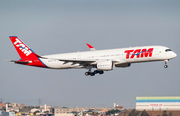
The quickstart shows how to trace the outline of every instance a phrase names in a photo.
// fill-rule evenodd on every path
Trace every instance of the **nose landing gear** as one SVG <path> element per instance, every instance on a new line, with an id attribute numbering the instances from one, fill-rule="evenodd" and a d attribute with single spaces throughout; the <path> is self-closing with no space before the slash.
<path id="1" fill-rule="evenodd" d="M 167 64 L 169 60 L 165 60 L 164 62 L 165 62 L 164 68 L 168 68 L 168 65 Z"/>

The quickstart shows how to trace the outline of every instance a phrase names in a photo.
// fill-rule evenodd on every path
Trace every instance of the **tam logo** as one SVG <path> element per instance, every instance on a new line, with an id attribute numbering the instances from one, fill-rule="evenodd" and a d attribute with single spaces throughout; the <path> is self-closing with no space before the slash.
<path id="1" fill-rule="evenodd" d="M 141 49 L 129 50 L 125 50 L 124 53 L 128 53 L 126 55 L 126 59 L 131 59 L 135 57 L 136 56 L 138 58 L 148 57 L 152 57 L 153 49 L 155 48 L 149 48 L 148 50 L 146 49 Z"/>
<path id="2" fill-rule="evenodd" d="M 18 46 L 20 50 L 27 56 L 31 54 L 33 52 L 27 48 L 29 47 L 26 47 L 19 39 L 15 39 L 17 40 L 14 42 L 14 46 L 15 44 L 17 48 Z"/>

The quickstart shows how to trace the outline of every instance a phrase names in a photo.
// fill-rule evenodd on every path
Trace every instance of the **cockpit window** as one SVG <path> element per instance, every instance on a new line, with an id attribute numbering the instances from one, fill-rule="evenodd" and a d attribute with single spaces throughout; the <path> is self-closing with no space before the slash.
<path id="1" fill-rule="evenodd" d="M 167 49 L 164 51 L 168 52 L 169 51 L 173 51 L 171 49 Z"/>

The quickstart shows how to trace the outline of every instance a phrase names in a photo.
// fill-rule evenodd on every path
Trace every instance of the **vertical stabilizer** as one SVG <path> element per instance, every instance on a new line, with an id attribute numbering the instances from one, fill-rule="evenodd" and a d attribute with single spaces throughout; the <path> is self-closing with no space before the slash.
<path id="1" fill-rule="evenodd" d="M 19 55 L 21 58 L 21 60 L 15 61 L 11 61 L 19 64 L 31 65 L 30 66 L 46 67 L 40 59 L 40 56 L 35 53 L 26 45 L 16 36 L 11 36 L 9 37 L 12 42 L 12 43 L 17 51 Z"/>
<path id="2" fill-rule="evenodd" d="M 22 59 L 31 58 L 35 56 L 33 53 L 33 51 L 28 47 L 16 36 L 11 36 L 9 37 L 12 42 L 12 43 L 17 51 L 19 55 L 21 58 Z"/>

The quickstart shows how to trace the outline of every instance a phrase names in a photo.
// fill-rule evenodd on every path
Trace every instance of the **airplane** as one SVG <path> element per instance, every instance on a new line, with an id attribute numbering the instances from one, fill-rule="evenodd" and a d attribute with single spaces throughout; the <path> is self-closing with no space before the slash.
<path id="1" fill-rule="evenodd" d="M 167 68 L 168 66 L 167 64 L 169 60 L 175 58 L 177 55 L 172 50 L 167 47 L 163 46 L 145 46 L 137 47 L 121 48 L 115 49 L 99 50 L 95 50 L 95 48 L 88 44 L 88 45 L 91 50 L 92 51 L 79 52 L 69 53 L 57 54 L 41 56 L 37 54 L 20 40 L 17 36 L 9 36 L 9 37 L 18 53 L 21 58 L 20 60 L 10 60 L 10 62 L 15 62 L 15 63 L 29 66 L 33 66 L 37 67 L 55 69 L 59 69 L 84 68 L 89 70 L 85 73 L 86 76 L 91 75 L 89 76 L 93 76 L 96 74 L 103 74 L 105 70 L 106 71 L 110 71 L 114 69 L 114 67 L 130 67 L 132 63 L 150 62 L 155 61 L 164 61 L 165 63 L 164 68 Z M 96 70 L 92 71 L 91 72 L 92 68 L 96 68 Z"/>

